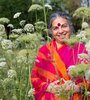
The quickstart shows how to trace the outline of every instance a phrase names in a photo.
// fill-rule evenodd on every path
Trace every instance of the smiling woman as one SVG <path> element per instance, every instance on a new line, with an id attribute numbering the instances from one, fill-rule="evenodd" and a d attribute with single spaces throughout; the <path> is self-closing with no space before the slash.
<path id="1" fill-rule="evenodd" d="M 72 51 L 75 51 L 69 44 L 66 43 L 65 39 L 69 38 L 72 31 L 72 24 L 69 17 L 68 17 L 66 13 L 60 12 L 56 12 L 58 13 L 55 13 L 50 16 L 49 27 L 50 30 L 53 36 L 52 40 L 51 41 L 40 48 L 37 56 L 36 59 L 34 66 L 32 70 L 31 80 L 34 88 L 35 88 L 35 94 L 34 92 L 35 100 L 62 100 L 59 94 L 61 87 L 65 86 L 66 91 L 68 92 L 72 87 L 72 85 L 69 85 L 72 84 L 73 84 L 73 87 L 75 93 L 74 96 L 72 96 L 70 95 L 68 100 L 72 97 L 72 100 L 83 100 L 83 99 L 79 97 L 76 92 L 80 91 L 79 90 L 79 86 L 77 84 L 73 83 L 70 76 L 68 75 L 67 70 L 69 67 L 70 66 L 75 64 L 75 60 L 76 58 L 77 60 L 77 56 L 76 52 L 75 53 Z M 84 47 L 83 45 L 81 46 L 79 45 L 80 50 L 79 53 L 82 53 L 80 52 L 84 51 L 86 52 Z M 70 84 L 66 84 L 64 83 L 68 83 L 69 79 L 70 80 Z M 75 47 L 76 51 L 77 51 L 78 51 L 77 47 Z M 75 59 L 73 59 L 74 57 Z M 65 98 L 64 100 L 66 100 Z M 76 55 L 73 55 L 74 54 Z"/>

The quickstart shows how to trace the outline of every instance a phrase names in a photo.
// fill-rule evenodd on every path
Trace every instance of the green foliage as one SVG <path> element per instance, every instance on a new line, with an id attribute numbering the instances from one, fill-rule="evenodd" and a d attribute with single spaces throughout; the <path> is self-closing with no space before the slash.
<path id="1" fill-rule="evenodd" d="M 37 32 L 42 34 L 45 30 L 46 28 L 46 24 L 42 21 L 37 22 L 35 24 L 35 28 Z"/>
<path id="2" fill-rule="evenodd" d="M 73 47 L 75 43 L 76 43 L 80 40 L 75 36 L 73 36 L 68 39 L 66 39 L 66 42 Z"/>
<path id="3" fill-rule="evenodd" d="M 8 50 L 2 48 L 2 45 L 0 41 L 0 99 L 7 100 L 34 100 L 32 96 L 28 96 L 28 93 L 31 88 L 32 90 L 32 86 L 31 83 L 29 79 L 29 77 L 31 73 L 31 71 L 35 58 L 37 52 L 33 51 L 33 49 L 24 49 L 20 50 L 20 47 L 18 52 L 18 49 L 13 48 L 13 51 L 12 48 L 8 48 Z M 4 39 L 0 40 L 2 41 L 5 40 L 6 42 L 6 43 L 8 42 Z M 38 48 L 37 47 L 35 48 L 34 49 L 34 50 Z M 13 42 L 15 42 L 14 40 Z M 24 46 L 23 48 L 25 48 Z"/>
<path id="4" fill-rule="evenodd" d="M 28 11 L 28 12 L 32 11 L 41 10 L 44 8 L 40 5 L 38 4 L 34 4 L 32 5 L 31 5 Z"/>
<path id="5" fill-rule="evenodd" d="M 90 16 L 90 6 L 89 8 L 85 7 L 78 7 L 80 8 L 76 9 L 73 15 L 73 17 L 81 18 L 83 23 L 84 19 L 88 19 Z"/>
<path id="6" fill-rule="evenodd" d="M 15 26 L 19 26 L 17 25 L 18 21 L 18 20 L 13 19 L 13 15 L 18 12 L 22 12 L 22 16 L 20 16 L 20 19 L 26 19 L 30 21 L 32 20 L 31 17 L 32 16 L 27 14 L 29 13 L 27 12 L 30 5 L 31 5 L 32 1 L 30 0 L 0 0 L 0 13 L 1 11 L 0 17 L 4 17 L 3 16 L 10 19 L 10 22 L 14 24 Z"/>
<path id="7" fill-rule="evenodd" d="M 70 71 L 69 72 L 72 77 L 75 78 L 79 76 L 82 76 L 80 77 L 84 78 L 85 72 L 88 70 L 89 66 L 88 64 L 77 64 L 79 65 L 75 65 L 75 67 L 70 69 Z"/>
<path id="8" fill-rule="evenodd" d="M 22 35 L 17 38 L 15 44 L 17 47 L 18 48 L 29 48 L 33 50 L 36 50 L 36 47 L 38 50 L 37 46 L 38 48 L 40 44 L 40 40 L 41 36 L 36 34 L 30 34 L 28 35 Z"/>

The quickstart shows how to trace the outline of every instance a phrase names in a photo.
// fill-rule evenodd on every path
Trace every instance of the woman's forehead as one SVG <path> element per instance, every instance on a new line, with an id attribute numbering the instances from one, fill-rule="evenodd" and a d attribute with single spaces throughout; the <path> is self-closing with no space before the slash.
<path id="1" fill-rule="evenodd" d="M 67 23 L 67 19 L 66 19 L 62 17 L 57 17 L 52 21 L 52 25 L 58 25 L 62 24 Z"/>

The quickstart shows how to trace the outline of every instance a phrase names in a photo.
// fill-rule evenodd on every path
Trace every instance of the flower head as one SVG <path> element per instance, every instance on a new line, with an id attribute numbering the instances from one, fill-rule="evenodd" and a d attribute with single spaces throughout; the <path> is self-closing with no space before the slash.
<path id="1" fill-rule="evenodd" d="M 21 14 L 21 12 L 16 12 L 18 13 L 14 14 L 13 19 L 14 17 L 14 19 L 19 17 Z"/>
<path id="2" fill-rule="evenodd" d="M 8 49 L 12 49 L 12 44 L 11 40 L 3 39 L 1 42 L 1 44 L 2 48 L 7 50 Z"/>
<path id="3" fill-rule="evenodd" d="M 32 88 L 28 91 L 28 97 L 31 97 L 33 94 L 35 90 L 36 89 Z"/>
<path id="4" fill-rule="evenodd" d="M 8 78 L 12 78 L 16 77 L 16 71 L 12 69 L 10 69 L 10 71 L 9 69 L 7 73 L 8 77 Z"/>

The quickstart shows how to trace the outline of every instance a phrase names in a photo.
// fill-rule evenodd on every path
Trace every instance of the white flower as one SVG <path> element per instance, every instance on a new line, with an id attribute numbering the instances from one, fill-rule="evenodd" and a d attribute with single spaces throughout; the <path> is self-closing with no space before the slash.
<path id="1" fill-rule="evenodd" d="M 36 90 L 33 88 L 32 88 L 28 91 L 28 97 L 30 97 L 34 94 L 32 93 Z"/>
<path id="2" fill-rule="evenodd" d="M 11 21 L 7 18 L 4 17 L 0 18 L 0 23 L 3 24 L 7 23 L 7 24 Z"/>
<path id="3" fill-rule="evenodd" d="M 24 26 L 24 25 L 26 21 L 27 20 L 22 20 L 22 22 L 21 20 L 19 24 L 22 26 Z"/>
<path id="4" fill-rule="evenodd" d="M 6 64 L 6 62 L 0 62 L 0 68 L 5 66 Z"/>
<path id="5" fill-rule="evenodd" d="M 84 29 L 89 28 L 89 24 L 87 22 L 83 22 L 82 25 L 82 29 Z"/>
<path id="6" fill-rule="evenodd" d="M 1 41 L 1 45 L 3 49 L 12 49 L 12 44 L 11 40 L 3 39 L 3 41 Z"/>
<path id="7" fill-rule="evenodd" d="M 34 31 L 34 26 L 31 24 L 27 24 L 24 26 L 24 30 L 27 32 L 29 32 L 29 33 Z"/>
<path id="8" fill-rule="evenodd" d="M 16 12 L 18 13 L 14 14 L 13 18 L 18 18 L 21 14 L 21 12 Z"/>
<path id="9" fill-rule="evenodd" d="M 5 28 L 4 25 L 0 24 L 0 33 L 2 32 L 2 33 L 5 33 Z M 0 34 L 1 35 L 1 34 Z"/>
<path id="10" fill-rule="evenodd" d="M 46 7 L 51 10 L 52 10 L 52 6 L 47 3 L 46 5 L 45 3 L 45 7 Z"/>
<path id="11" fill-rule="evenodd" d="M 0 62 L 5 61 L 7 59 L 3 58 L 0 58 Z"/>
<path id="12" fill-rule="evenodd" d="M 16 71 L 12 69 L 11 69 L 7 71 L 8 78 L 12 78 L 16 77 Z"/>
<path id="13" fill-rule="evenodd" d="M 9 54 L 13 54 L 13 52 L 14 51 L 10 50 L 5 51 Z"/>
<path id="14" fill-rule="evenodd" d="M 14 28 L 13 24 L 8 24 L 8 26 L 6 27 Z"/>
<path id="15" fill-rule="evenodd" d="M 17 61 L 18 63 L 22 63 L 22 62 L 26 63 L 26 57 L 20 56 L 18 58 L 17 56 Z"/>
<path id="16" fill-rule="evenodd" d="M 87 36 L 86 31 L 80 31 L 80 33 L 75 36 L 79 38 L 81 42 L 85 42 L 85 44 L 87 40 L 86 36 L 86 34 Z"/>
<path id="17" fill-rule="evenodd" d="M 19 29 L 14 29 L 13 28 L 12 33 L 22 34 L 23 29 L 21 28 Z"/>
<path id="18" fill-rule="evenodd" d="M 86 31 L 80 31 L 80 33 L 76 35 L 76 37 L 81 38 L 86 37 Z"/>

